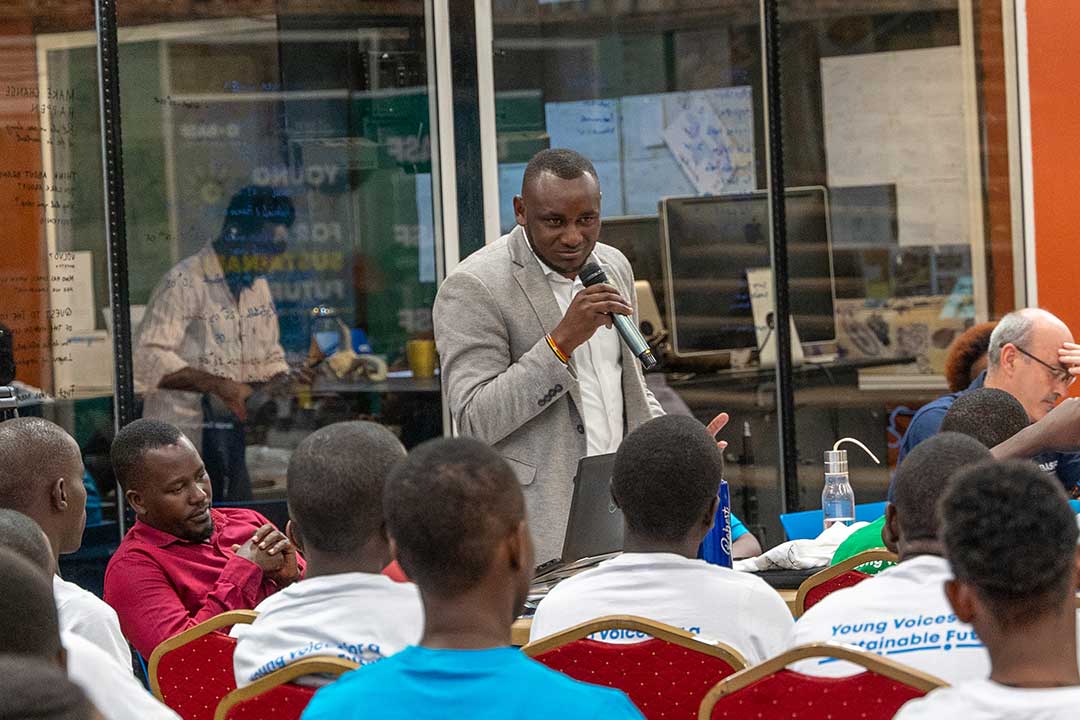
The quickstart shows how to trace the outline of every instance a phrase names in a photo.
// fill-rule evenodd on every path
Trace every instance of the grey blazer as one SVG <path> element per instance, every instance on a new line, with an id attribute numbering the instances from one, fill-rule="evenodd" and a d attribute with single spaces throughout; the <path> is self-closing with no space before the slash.
<path id="1" fill-rule="evenodd" d="M 446 278 L 438 292 L 433 309 L 434 332 L 449 409 L 457 434 L 480 438 L 506 457 L 522 484 L 539 563 L 560 556 L 567 523 L 577 462 L 586 454 L 585 431 L 581 414 L 582 403 L 573 360 L 565 366 L 556 358 L 543 337 L 563 318 L 558 305 L 520 225 L 510 233 L 469 256 Z M 620 342 L 624 404 L 624 435 L 663 411 L 645 384 L 639 361 Z M 591 259 L 604 267 L 610 282 L 632 303 L 637 321 L 637 304 L 631 267 L 624 255 L 613 247 L 597 243 Z"/>

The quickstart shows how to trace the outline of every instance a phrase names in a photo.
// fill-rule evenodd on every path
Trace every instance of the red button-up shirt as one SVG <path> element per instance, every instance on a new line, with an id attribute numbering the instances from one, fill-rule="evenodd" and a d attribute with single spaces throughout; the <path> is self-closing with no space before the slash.
<path id="1" fill-rule="evenodd" d="M 107 566 L 103 599 L 117 611 L 123 633 L 144 658 L 149 658 L 155 647 L 165 639 L 225 611 L 254 608 L 259 602 L 279 589 L 279 585 L 265 576 L 257 565 L 234 554 L 232 546 L 246 543 L 258 528 L 269 521 L 257 512 L 234 508 L 215 508 L 211 510 L 214 524 L 213 534 L 207 542 L 193 543 L 156 529 L 138 520 L 126 535 Z"/>

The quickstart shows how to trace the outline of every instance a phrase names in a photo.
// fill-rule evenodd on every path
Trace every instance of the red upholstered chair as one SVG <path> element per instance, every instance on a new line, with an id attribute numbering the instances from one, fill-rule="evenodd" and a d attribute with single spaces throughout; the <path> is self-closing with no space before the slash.
<path id="1" fill-rule="evenodd" d="M 858 567 L 870 562 L 881 561 L 895 563 L 899 561 L 895 554 L 883 549 L 874 549 L 864 551 L 819 572 L 806 579 L 800 586 L 797 593 L 793 613 L 797 619 L 807 610 L 832 592 L 855 585 L 872 576 L 857 570 Z"/>
<path id="2" fill-rule="evenodd" d="M 238 610 L 224 613 L 209 619 L 162 642 L 151 654 L 148 671 L 152 693 L 185 720 L 213 720 L 215 708 L 223 697 L 236 688 L 232 657 L 237 642 L 223 631 L 236 624 L 251 624 L 258 614 L 250 610 Z"/>
<path id="3" fill-rule="evenodd" d="M 862 720 L 890 720 L 903 704 L 947 683 L 938 679 L 872 653 L 833 643 L 815 643 L 794 648 L 761 664 L 737 673 L 722 681 L 708 692 L 699 709 L 698 720 L 741 720 L 745 718 L 783 718 L 787 720 L 826 720 L 830 718 L 858 718 Z M 809 676 L 786 668 L 793 662 L 812 657 L 830 657 L 864 666 L 865 671 L 851 676 L 830 678 Z"/>
<path id="4" fill-rule="evenodd" d="M 270 718 L 277 720 L 298 720 L 318 688 L 293 683 L 298 678 L 310 675 L 329 675 L 338 676 L 360 666 L 356 662 L 335 657 L 307 657 L 266 675 L 248 686 L 234 690 L 223 698 L 214 715 L 214 720 L 263 720 Z"/>
<path id="5" fill-rule="evenodd" d="M 609 616 L 585 623 L 527 645 L 522 649 L 527 655 L 549 667 L 584 682 L 623 690 L 649 720 L 693 719 L 703 696 L 716 681 L 746 667 L 746 662 L 739 652 L 723 644 L 709 644 L 680 629 L 642 618 L 630 616 Z M 638 632 L 651 636 L 646 640 L 630 644 L 604 642 L 588 638 L 592 634 L 608 630 L 622 630 Z"/>

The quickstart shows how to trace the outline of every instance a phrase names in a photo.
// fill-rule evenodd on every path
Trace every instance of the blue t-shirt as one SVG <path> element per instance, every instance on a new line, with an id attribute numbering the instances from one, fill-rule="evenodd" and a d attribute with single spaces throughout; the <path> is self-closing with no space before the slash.
<path id="1" fill-rule="evenodd" d="M 479 650 L 444 650 L 411 646 L 389 658 L 348 673 L 332 684 L 318 691 L 302 716 L 302 720 L 345 720 L 376 717 L 382 720 L 425 718 L 466 718 L 473 720 L 552 718 L 559 720 L 643 720 L 639 711 L 621 691 L 585 684 L 548 668 L 510 647 Z"/>
<path id="2" fill-rule="evenodd" d="M 983 371 L 965 390 L 940 397 L 925 405 L 916 412 L 901 442 L 897 462 L 898 466 L 910 451 L 921 442 L 938 433 L 945 416 L 957 398 L 970 391 L 984 386 L 986 371 Z M 1071 494 L 1080 484 L 1080 454 L 1050 452 L 1040 454 L 1032 458 L 1043 471 L 1055 473 L 1067 492 Z M 892 489 L 890 484 L 889 497 L 892 498 Z"/>

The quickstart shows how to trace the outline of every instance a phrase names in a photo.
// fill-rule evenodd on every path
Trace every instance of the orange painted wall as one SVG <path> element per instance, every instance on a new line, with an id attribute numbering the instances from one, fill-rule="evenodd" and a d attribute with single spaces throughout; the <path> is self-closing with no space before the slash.
<path id="1" fill-rule="evenodd" d="M 1080 68 L 1080 2 L 1056 0 L 1027 0 L 1029 86 L 1030 96 L 1036 267 L 1039 305 L 1061 317 L 1076 333 L 1080 333 L 1080 151 L 1080 93 L 1077 89 Z"/>

